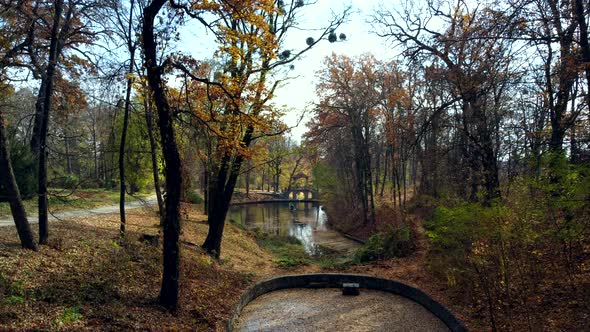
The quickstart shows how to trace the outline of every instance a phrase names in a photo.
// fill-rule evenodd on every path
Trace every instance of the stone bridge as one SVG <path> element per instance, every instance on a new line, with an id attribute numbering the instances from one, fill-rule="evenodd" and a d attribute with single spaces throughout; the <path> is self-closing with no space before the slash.
<path id="1" fill-rule="evenodd" d="M 319 193 L 316 191 L 312 189 L 306 188 L 292 188 L 283 192 L 283 197 L 287 199 L 298 199 L 299 194 L 303 194 L 305 200 L 308 200 L 313 199 L 311 200 L 319 199 Z"/>

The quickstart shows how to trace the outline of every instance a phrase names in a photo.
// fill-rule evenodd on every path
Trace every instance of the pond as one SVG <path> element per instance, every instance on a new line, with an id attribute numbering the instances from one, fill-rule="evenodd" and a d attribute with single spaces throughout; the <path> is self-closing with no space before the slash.
<path id="1" fill-rule="evenodd" d="M 318 255 L 329 253 L 349 254 L 358 248 L 360 244 L 343 236 L 329 227 L 328 222 L 328 217 L 320 204 L 312 202 L 278 202 L 254 204 L 235 205 L 231 206 L 227 216 L 227 221 L 232 220 L 245 226 L 250 229 L 259 229 L 269 234 L 293 236 L 301 241 L 307 253 L 311 255 Z"/>

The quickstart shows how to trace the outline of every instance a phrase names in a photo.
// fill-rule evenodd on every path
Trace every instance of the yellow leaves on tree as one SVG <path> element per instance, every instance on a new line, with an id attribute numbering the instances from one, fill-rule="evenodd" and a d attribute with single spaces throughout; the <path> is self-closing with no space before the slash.
<path id="1" fill-rule="evenodd" d="M 52 97 L 57 112 L 62 115 L 79 112 L 81 110 L 86 108 L 88 104 L 86 97 L 86 93 L 83 91 L 78 83 L 70 81 L 58 76 L 55 80 L 55 92 Z"/>
<path id="2" fill-rule="evenodd" d="M 219 47 L 215 55 L 215 64 L 207 64 L 193 61 L 190 74 L 191 78 L 213 78 L 214 83 L 198 79 L 188 80 L 177 99 L 190 109 L 192 113 L 206 125 L 206 129 L 216 137 L 217 157 L 236 154 L 246 157 L 252 155 L 248 151 L 249 142 L 244 141 L 246 131 L 262 133 L 273 129 L 272 126 L 282 114 L 269 105 L 275 86 L 268 87 L 268 75 L 270 62 L 276 59 L 279 51 L 279 40 L 272 28 L 279 14 L 275 1 L 266 0 L 260 1 L 234 1 L 204 1 L 191 5 L 193 12 L 205 12 L 217 18 L 209 27 L 214 33 Z"/>

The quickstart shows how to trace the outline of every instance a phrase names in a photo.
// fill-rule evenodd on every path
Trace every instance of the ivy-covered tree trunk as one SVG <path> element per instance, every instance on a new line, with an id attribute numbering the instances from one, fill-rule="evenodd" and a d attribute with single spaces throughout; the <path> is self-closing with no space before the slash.
<path id="1" fill-rule="evenodd" d="M 3 174 L 0 178 L 7 194 L 14 222 L 23 248 L 30 249 L 36 251 L 38 248 L 32 233 L 30 225 L 27 219 L 26 213 L 13 170 L 8 145 L 8 141 L 6 136 L 2 111 L 0 109 L 0 174 Z"/>
<path id="2" fill-rule="evenodd" d="M 148 82 L 153 95 L 155 105 L 158 112 L 158 124 L 160 131 L 165 168 L 166 186 L 163 257 L 163 276 L 159 299 L 160 304 L 170 310 L 175 310 L 178 305 L 179 268 L 180 250 L 179 246 L 180 224 L 180 216 L 179 212 L 181 189 L 181 162 L 176 142 L 172 116 L 162 79 L 162 70 L 157 61 L 157 44 L 154 32 L 154 21 L 156 16 L 168 0 L 155 0 L 143 10 L 143 25 L 142 29 L 143 45 Z"/>

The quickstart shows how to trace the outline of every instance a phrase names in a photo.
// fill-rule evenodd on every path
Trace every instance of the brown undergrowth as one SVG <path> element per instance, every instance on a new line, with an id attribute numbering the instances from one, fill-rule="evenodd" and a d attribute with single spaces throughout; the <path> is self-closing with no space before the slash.
<path id="1" fill-rule="evenodd" d="M 368 225 L 359 225 L 339 215 L 337 209 L 327 209 L 331 220 L 336 219 L 343 222 L 334 222 L 336 228 L 345 233 L 366 241 L 373 235 L 382 232 L 386 232 L 391 226 L 398 227 L 403 224 L 407 225 L 410 229 L 415 246 L 413 253 L 407 257 L 382 259 L 362 264 L 352 264 L 345 270 L 335 270 L 335 272 L 360 273 L 398 281 L 420 289 L 445 306 L 472 330 L 476 331 L 481 329 L 481 325 L 478 320 L 472 318 L 470 310 L 463 304 L 458 304 L 453 301 L 453 294 L 446 284 L 432 275 L 427 267 L 428 243 L 423 226 L 422 215 L 407 215 L 403 216 L 397 208 L 392 208 L 393 201 L 381 198 L 377 202 L 376 224 Z"/>
<path id="2" fill-rule="evenodd" d="M 560 251 L 556 248 L 553 255 L 546 255 L 544 259 L 537 262 L 539 268 L 544 270 L 543 276 L 536 286 L 536 291 L 525 292 L 526 298 L 508 299 L 495 305 L 511 306 L 510 315 L 496 314 L 497 327 L 502 331 L 588 331 L 587 323 L 590 318 L 590 264 L 582 263 L 575 274 L 568 274 L 556 263 L 559 259 Z M 399 281 L 420 289 L 445 306 L 472 331 L 492 331 L 486 301 L 479 288 L 474 289 L 454 285 L 436 275 L 432 269 L 432 257 L 429 251 L 429 241 L 423 226 L 425 221 L 432 213 L 431 209 L 414 209 L 402 220 L 412 228 L 417 248 L 409 257 L 384 259 L 364 264 L 351 265 L 346 272 L 367 274 Z M 377 224 L 364 231 L 370 234 L 386 228 L 388 224 L 397 225 L 402 221 L 399 214 L 382 204 L 378 213 Z M 579 254 L 586 257 L 576 257 L 576 261 L 590 262 L 590 247 L 586 246 Z M 524 300 L 527 306 L 522 305 Z M 360 231 L 356 235 L 364 233 Z"/>
<path id="3" fill-rule="evenodd" d="M 465 323 L 469 330 L 477 331 L 482 329 L 480 322 L 476 319 L 472 319 L 470 310 L 462 304 L 454 303 L 453 298 L 454 294 L 447 286 L 444 282 L 432 276 L 427 266 L 428 243 L 421 222 L 413 216 L 408 216 L 406 221 L 412 229 L 415 239 L 416 249 L 410 256 L 401 258 L 393 258 L 376 261 L 365 264 L 353 265 L 345 272 L 366 274 L 398 281 L 417 288 L 421 290 L 446 307 L 460 320 Z M 400 221 L 396 218 L 392 218 L 390 221 L 396 223 Z M 380 224 L 384 228 L 386 224 L 382 218 Z"/>
<path id="4" fill-rule="evenodd" d="M 220 262 L 216 262 L 200 252 L 199 246 L 206 233 L 205 217 L 189 206 L 184 206 L 182 244 L 180 310 L 171 315 L 156 304 L 161 274 L 161 244 L 157 247 L 139 240 L 143 234 L 157 235 L 159 231 L 157 215 L 152 211 L 136 209 L 128 215 L 127 240 L 121 243 L 118 238 L 118 215 L 85 217 L 75 221 L 54 222 L 50 224 L 50 245 L 41 247 L 39 253 L 20 249 L 15 230 L 11 227 L 0 228 L 0 330 L 40 330 L 45 331 L 66 330 L 70 331 L 93 330 L 117 331 L 126 330 L 192 330 L 201 331 L 222 329 L 234 305 L 245 288 L 255 280 L 277 273 L 270 254 L 260 248 L 248 234 L 232 225 L 227 225 Z"/>
<path id="5" fill-rule="evenodd" d="M 94 216 L 71 221 L 50 223 L 51 243 L 36 253 L 20 249 L 15 230 L 11 227 L 0 228 L 0 330 L 83 331 L 111 331 L 134 330 L 163 331 L 177 330 L 208 331 L 222 330 L 240 295 L 253 282 L 276 275 L 330 271 L 330 264 L 321 268 L 318 264 L 312 263 L 287 269 L 278 268 L 274 255 L 259 246 L 250 233 L 230 223 L 226 227 L 221 260 L 217 262 L 202 254 L 199 248 L 207 231 L 205 217 L 196 209 L 186 204 L 183 208 L 183 221 L 180 308 L 175 314 L 168 313 L 156 304 L 161 276 L 161 244 L 157 247 L 139 240 L 143 234 L 155 235 L 159 232 L 157 215 L 152 211 L 136 209 L 128 215 L 127 242 L 118 241 L 118 215 Z M 403 221 L 412 228 L 416 244 L 415 251 L 409 257 L 385 259 L 363 264 L 333 267 L 335 272 L 361 273 L 399 281 L 421 289 L 448 308 L 473 331 L 490 331 L 483 301 L 473 301 L 470 295 L 434 276 L 429 267 L 429 242 L 422 226 L 423 213 L 416 211 Z M 539 313 L 543 313 L 546 330 L 581 330 L 589 316 L 583 309 L 589 296 L 589 267 L 585 265 L 583 274 L 578 274 L 579 280 L 551 278 L 539 285 L 540 292 L 530 299 Z M 400 222 L 399 215 L 393 211 L 381 209 L 377 230 Z M 515 308 L 510 331 L 529 331 L 524 314 Z"/>

